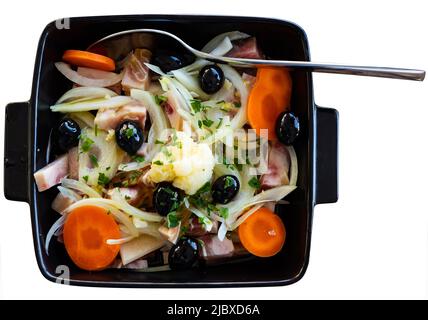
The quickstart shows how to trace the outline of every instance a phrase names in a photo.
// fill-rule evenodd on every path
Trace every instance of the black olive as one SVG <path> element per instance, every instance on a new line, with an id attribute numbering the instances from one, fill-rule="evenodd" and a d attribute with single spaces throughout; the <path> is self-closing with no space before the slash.
<path id="1" fill-rule="evenodd" d="M 180 190 L 172 185 L 172 184 L 167 182 L 163 182 L 158 185 L 153 195 L 153 204 L 156 210 L 160 215 L 165 216 L 169 213 L 178 209 L 183 199 Z"/>
<path id="2" fill-rule="evenodd" d="M 143 143 L 144 139 L 143 132 L 141 128 L 133 121 L 127 120 L 117 125 L 115 132 L 116 141 L 119 147 L 131 155 L 135 154 L 139 149 Z"/>
<path id="3" fill-rule="evenodd" d="M 236 176 L 230 175 L 225 175 L 218 178 L 214 183 L 212 187 L 212 198 L 215 203 L 226 204 L 230 202 L 236 195 L 239 191 L 240 185 L 239 181 Z"/>
<path id="4" fill-rule="evenodd" d="M 199 81 L 201 88 L 204 92 L 208 94 L 212 94 L 217 92 L 223 87 L 225 79 L 224 74 L 222 70 L 218 65 L 212 64 L 213 65 L 208 65 L 202 68 L 199 73 Z"/>
<path id="5" fill-rule="evenodd" d="M 64 152 L 78 145 L 79 139 L 81 132 L 80 126 L 73 120 L 69 118 L 65 118 L 60 121 L 55 134 L 57 143 L 59 148 Z"/>
<path id="6" fill-rule="evenodd" d="M 199 245 L 197 240 L 193 238 L 189 237 L 183 237 L 170 249 L 168 257 L 168 262 L 171 269 L 176 270 L 183 270 L 188 269 L 194 266 L 197 262 L 199 258 Z"/>
<path id="7" fill-rule="evenodd" d="M 283 144 L 288 145 L 292 145 L 295 141 L 299 134 L 300 130 L 300 126 L 298 117 L 297 117 L 292 113 L 283 112 L 278 118 L 276 124 L 276 131 L 278 138 Z"/>
<path id="8" fill-rule="evenodd" d="M 174 70 L 182 68 L 190 64 L 195 60 L 194 56 L 187 55 L 185 54 L 165 52 L 159 52 L 155 54 L 152 60 L 152 63 L 160 68 L 164 73 Z"/>

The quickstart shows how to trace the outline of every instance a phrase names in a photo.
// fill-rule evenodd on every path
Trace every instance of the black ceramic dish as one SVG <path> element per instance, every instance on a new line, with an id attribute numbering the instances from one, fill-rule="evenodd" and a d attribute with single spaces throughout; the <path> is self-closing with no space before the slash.
<path id="1" fill-rule="evenodd" d="M 54 22 L 48 25 L 42 35 L 39 43 L 35 67 L 31 99 L 27 102 L 9 104 L 6 109 L 6 123 L 4 177 L 4 192 L 7 199 L 30 203 L 34 242 L 37 260 L 41 272 L 48 280 L 56 281 L 60 275 L 55 273 L 59 265 L 70 265 L 70 283 L 74 285 L 132 287 L 220 287 L 286 285 L 298 281 L 304 274 L 308 264 L 313 212 L 315 204 L 337 202 L 337 110 L 316 107 L 313 97 L 313 86 L 311 73 L 296 70 L 292 74 L 293 79 L 292 110 L 299 116 L 302 126 L 302 132 L 295 146 L 299 163 L 298 189 L 288 197 L 290 205 L 278 205 L 276 210 L 284 222 L 287 229 L 287 240 L 282 252 L 272 258 L 262 259 L 256 258 L 241 262 L 218 265 L 184 271 L 170 271 L 151 273 L 140 273 L 121 270 L 108 270 L 93 273 L 80 270 L 71 263 L 62 245 L 52 240 L 49 257 L 44 250 L 45 235 L 58 215 L 51 210 L 50 205 L 57 191 L 53 189 L 42 193 L 37 192 L 32 173 L 48 164 L 48 143 L 50 129 L 58 117 L 48 109 L 71 85 L 55 68 L 53 63 L 60 60 L 64 49 L 84 49 L 94 41 L 114 32 L 137 28 L 163 29 L 174 33 L 196 48 L 202 47 L 205 42 L 220 33 L 236 29 L 256 36 L 264 52 L 271 58 L 309 61 L 309 51 L 307 38 L 303 30 L 293 23 L 277 20 L 261 18 L 213 16 L 176 16 L 142 15 L 138 16 L 123 16 L 70 18 L 70 29 L 59 29 Z"/>

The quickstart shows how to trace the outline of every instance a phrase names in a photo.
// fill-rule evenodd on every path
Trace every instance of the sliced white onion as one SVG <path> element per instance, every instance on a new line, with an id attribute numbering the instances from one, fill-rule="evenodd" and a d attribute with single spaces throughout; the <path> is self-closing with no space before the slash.
<path id="1" fill-rule="evenodd" d="M 231 42 L 230 38 L 226 36 L 219 44 L 216 48 L 215 48 L 209 53 L 215 56 L 223 56 L 233 48 L 233 44 Z"/>
<path id="2" fill-rule="evenodd" d="M 136 238 L 133 236 L 128 236 L 118 239 L 108 239 L 106 240 L 106 244 L 111 245 L 121 245 L 130 241 Z"/>
<path id="3" fill-rule="evenodd" d="M 212 39 L 203 47 L 201 51 L 209 53 L 217 47 L 218 47 L 221 42 L 222 42 L 224 38 L 228 37 L 231 41 L 243 39 L 250 37 L 250 35 L 244 33 L 239 31 L 230 31 L 232 32 L 228 32 L 218 35 Z"/>
<path id="4" fill-rule="evenodd" d="M 78 122 L 78 123 L 81 128 L 88 127 L 92 128 L 94 127 L 94 123 L 95 117 L 92 113 L 88 112 L 71 112 L 69 116 L 74 120 Z"/>
<path id="5" fill-rule="evenodd" d="M 158 222 L 162 221 L 163 217 L 156 213 L 144 211 L 130 205 L 124 198 L 120 192 L 119 188 L 115 188 L 112 193 L 112 200 L 115 206 L 125 212 L 131 215 L 142 219 L 147 221 Z"/>
<path id="6" fill-rule="evenodd" d="M 64 196 L 74 201 L 78 201 L 82 199 L 82 196 L 81 196 L 74 191 L 68 188 L 66 188 L 62 186 L 59 186 L 57 187 L 60 193 Z"/>
<path id="7" fill-rule="evenodd" d="M 149 161 L 146 161 L 142 162 L 132 162 L 119 164 L 118 169 L 120 171 L 128 172 L 143 169 L 151 165 L 151 162 Z"/>
<path id="8" fill-rule="evenodd" d="M 289 153 L 291 162 L 290 169 L 291 173 L 290 174 L 290 183 L 288 183 L 292 186 L 296 186 L 297 185 L 298 173 L 298 162 L 296 153 L 293 147 L 291 146 L 287 146 L 287 149 Z"/>
<path id="9" fill-rule="evenodd" d="M 226 78 L 230 80 L 235 88 L 239 91 L 240 97 L 241 106 L 236 114 L 231 121 L 231 128 L 234 130 L 239 129 L 243 127 L 247 121 L 247 105 L 249 92 L 248 89 L 239 73 L 233 68 L 227 65 L 219 65 L 223 71 Z"/>
<path id="10" fill-rule="evenodd" d="M 57 104 L 50 107 L 51 111 L 56 112 L 68 113 L 69 112 L 80 112 L 85 111 L 98 110 L 102 108 L 107 109 L 117 108 L 124 105 L 131 103 L 133 99 L 127 96 L 115 96 L 110 98 L 100 98 L 84 100 L 84 101 L 81 100 L 77 102 L 72 102 Z"/>
<path id="11" fill-rule="evenodd" d="M 123 71 L 119 74 L 111 72 L 105 72 L 105 77 L 97 79 L 84 76 L 81 75 L 77 72 L 71 69 L 70 65 L 66 63 L 62 62 L 56 62 L 55 65 L 59 72 L 61 72 L 66 78 L 75 83 L 82 86 L 89 87 L 108 87 L 116 84 L 122 80 L 124 74 Z"/>
<path id="12" fill-rule="evenodd" d="M 50 242 L 52 238 L 58 229 L 60 229 L 64 224 L 66 220 L 67 215 L 65 214 L 64 214 L 52 225 L 48 232 L 46 237 L 45 248 L 46 254 L 49 255 L 48 251 Z"/>
<path id="13" fill-rule="evenodd" d="M 225 239 L 227 231 L 227 228 L 226 223 L 222 223 L 220 227 L 219 228 L 217 235 L 217 236 L 221 242 L 222 241 Z"/>
<path id="14" fill-rule="evenodd" d="M 263 205 L 261 204 L 257 205 L 256 205 L 252 208 L 239 217 L 229 228 L 230 231 L 232 231 L 236 229 L 238 227 L 248 218 L 255 212 L 260 209 Z"/>
<path id="15" fill-rule="evenodd" d="M 102 198 L 100 194 L 92 188 L 85 184 L 85 183 L 75 180 L 65 178 L 61 180 L 61 184 L 63 187 L 71 189 L 76 190 L 90 197 L 91 198 Z"/>
<path id="16" fill-rule="evenodd" d="M 121 210 L 127 214 L 149 221 L 159 222 L 164 219 L 156 213 L 146 212 L 131 206 L 128 203 L 128 206 L 125 206 L 120 202 L 114 200 L 102 198 L 90 198 L 88 199 L 83 199 L 75 203 L 68 207 L 65 211 L 69 212 L 77 208 L 82 206 L 91 205 L 103 207 L 106 205 L 112 206 L 116 208 Z M 128 210 L 130 206 L 134 210 Z"/>
<path id="17" fill-rule="evenodd" d="M 161 68 L 157 66 L 149 63 L 144 63 L 150 70 L 157 74 L 162 75 L 160 76 L 165 76 L 166 74 L 160 69 Z"/>
<path id="18" fill-rule="evenodd" d="M 177 69 L 179 70 L 175 70 L 171 71 L 171 73 L 175 78 L 178 81 L 191 92 L 193 92 L 197 94 L 197 96 L 204 100 L 208 99 L 209 97 L 201 88 L 196 77 L 189 74 L 189 73 L 182 69 Z"/>
<path id="19" fill-rule="evenodd" d="M 100 98 L 108 96 L 110 97 L 117 96 L 117 95 L 118 94 L 113 91 L 106 88 L 96 87 L 77 87 L 67 91 L 65 94 L 60 97 L 56 103 L 57 104 L 58 104 L 72 100 L 84 98 Z"/>

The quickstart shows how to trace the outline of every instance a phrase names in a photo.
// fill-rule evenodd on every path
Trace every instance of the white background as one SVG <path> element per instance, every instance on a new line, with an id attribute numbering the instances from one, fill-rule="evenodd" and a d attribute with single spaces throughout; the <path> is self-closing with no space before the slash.
<path id="1" fill-rule="evenodd" d="M 287 287 L 240 289 L 194 289 L 190 290 L 85 288 L 61 286 L 49 282 L 42 277 L 36 264 L 31 233 L 28 204 L 7 201 L 1 195 L 0 204 L 0 298 L 23 298 L 190 299 L 237 298 L 241 299 L 364 298 L 428 298 L 428 150 L 428 122 L 427 87 L 428 83 L 332 75 L 314 75 L 315 99 L 319 105 L 338 108 L 340 115 L 340 198 L 337 204 L 317 206 L 315 212 L 310 264 L 305 276 L 300 282 Z M 185 13 L 243 15 L 274 17 L 296 22 L 304 28 L 309 38 L 312 60 L 374 65 L 428 68 L 427 13 L 422 1 L 281 1 L 223 0 L 209 1 L 197 0 L 125 1 L 22 1 L 14 0 L 2 5 L 0 16 L 0 71 L 0 107 L 12 101 L 25 101 L 30 95 L 33 66 L 38 39 L 45 25 L 55 19 L 67 16 L 114 14 Z M 4 113 L 2 109 L 0 114 L 3 133 Z"/>

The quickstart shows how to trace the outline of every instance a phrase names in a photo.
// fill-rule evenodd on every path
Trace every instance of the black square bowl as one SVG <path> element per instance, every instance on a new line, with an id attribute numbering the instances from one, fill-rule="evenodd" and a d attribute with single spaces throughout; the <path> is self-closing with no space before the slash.
<path id="1" fill-rule="evenodd" d="M 303 30 L 293 23 L 272 19 L 247 17 L 211 16 L 135 15 L 130 16 L 116 16 L 72 18 L 64 23 L 51 22 L 44 30 L 39 43 L 34 73 L 31 99 L 27 102 L 9 104 L 6 109 L 4 181 L 4 192 L 7 199 L 28 202 L 30 206 L 35 249 L 38 265 L 43 275 L 49 280 L 58 282 L 63 276 L 63 265 L 70 267 L 69 282 L 74 285 L 127 287 L 228 287 L 286 285 L 298 281 L 304 274 L 308 264 L 313 212 L 315 204 L 337 202 L 337 110 L 318 107 L 314 104 L 312 74 L 304 71 L 293 71 L 292 109 L 301 119 L 302 133 L 295 147 L 299 163 L 298 189 L 287 198 L 290 204 L 277 206 L 276 211 L 283 220 L 287 229 L 287 240 L 282 252 L 271 258 L 254 258 L 231 263 L 184 271 L 168 271 L 153 273 L 134 272 L 122 270 L 106 270 L 99 272 L 88 272 L 80 270 L 71 263 L 63 246 L 55 241 L 51 243 L 49 256 L 45 253 L 44 246 L 47 232 L 58 215 L 49 207 L 56 193 L 54 189 L 41 193 L 37 192 L 32 173 L 49 163 L 48 143 L 50 130 L 58 117 L 48 109 L 70 86 L 70 82 L 60 75 L 54 67 L 54 62 L 59 61 L 64 49 L 84 49 L 93 42 L 109 34 L 134 28 L 151 28 L 169 31 L 181 37 L 192 46 L 199 48 L 214 35 L 233 30 L 238 30 L 256 36 L 263 51 L 271 58 L 310 61 L 307 37 Z"/>

